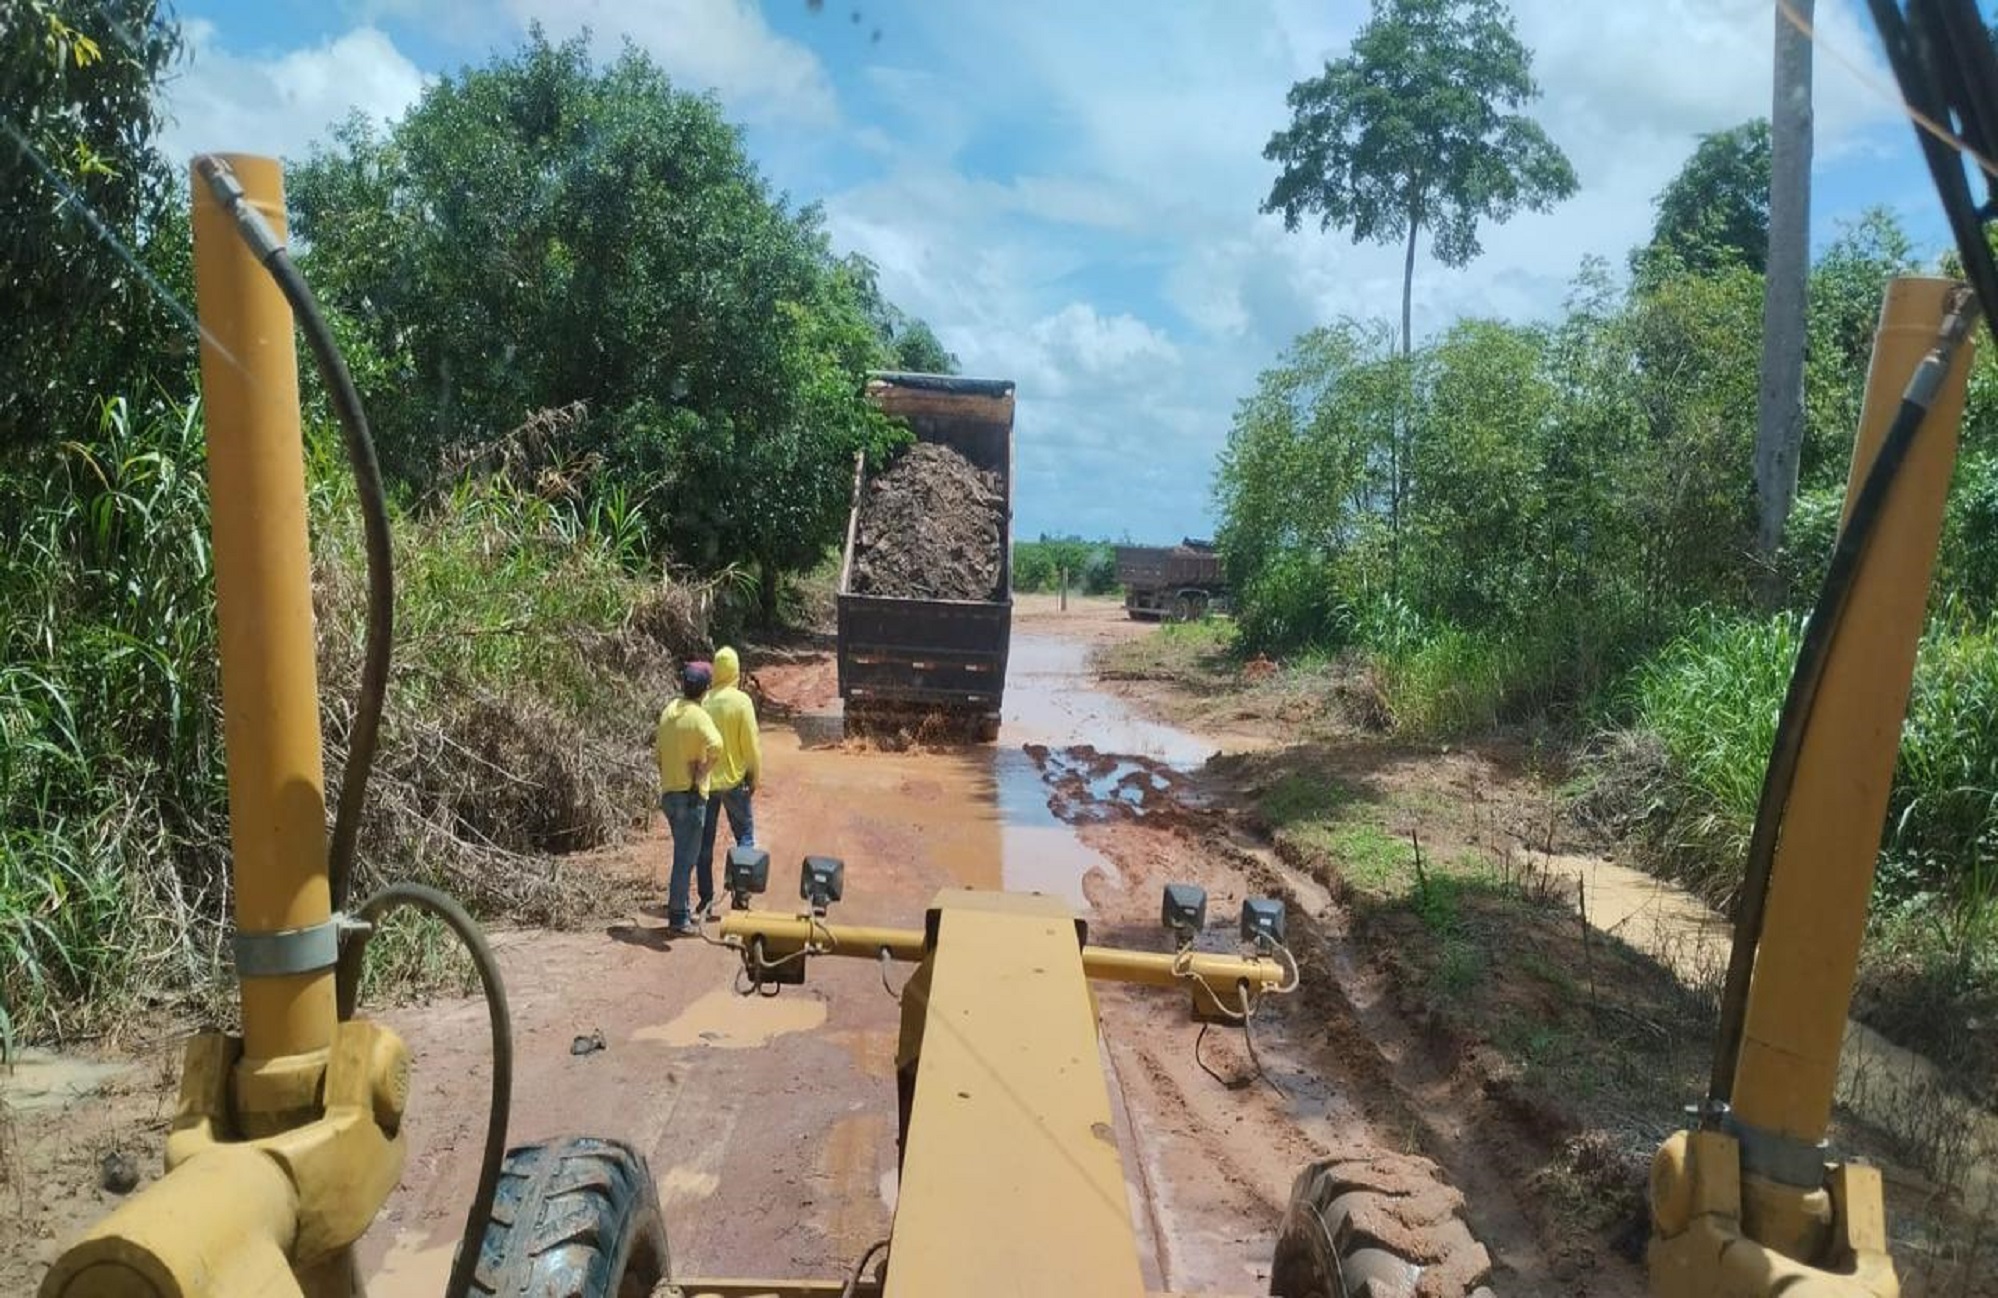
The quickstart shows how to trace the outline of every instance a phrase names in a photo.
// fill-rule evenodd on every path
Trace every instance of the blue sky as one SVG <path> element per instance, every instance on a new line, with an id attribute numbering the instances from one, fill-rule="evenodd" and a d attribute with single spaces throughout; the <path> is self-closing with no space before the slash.
<path id="1" fill-rule="evenodd" d="M 1392 319 L 1399 312 L 1399 249 L 1353 245 L 1343 234 L 1290 234 L 1256 210 L 1274 174 L 1260 150 L 1285 119 L 1285 90 L 1342 52 L 1365 15 L 1364 0 L 1099 0 L 826 0 L 817 13 L 803 0 L 180 0 L 193 55 L 167 94 L 176 154 L 208 148 L 300 155 L 350 108 L 395 118 L 430 79 L 514 46 L 535 19 L 558 38 L 587 27 L 606 56 L 629 37 L 686 87 L 716 92 L 770 180 L 797 202 L 823 202 L 836 245 L 875 259 L 892 298 L 930 321 L 969 373 L 1018 382 L 1016 535 L 1061 531 L 1148 540 L 1211 532 L 1211 472 L 1236 402 L 1297 331 L 1346 315 Z M 1415 308 L 1419 335 L 1465 315 L 1550 318 L 1586 254 L 1622 259 L 1649 232 L 1652 199 L 1705 133 L 1768 111 L 1771 14 L 1769 0 L 1512 1 L 1545 94 L 1535 113 L 1576 164 L 1582 192 L 1555 211 L 1484 232 L 1485 255 L 1462 271 L 1418 263 Z M 1820 246 L 1869 205 L 1893 208 L 1926 251 L 1943 241 L 1932 192 L 1858 3 L 1819 0 L 1814 240 Z"/>

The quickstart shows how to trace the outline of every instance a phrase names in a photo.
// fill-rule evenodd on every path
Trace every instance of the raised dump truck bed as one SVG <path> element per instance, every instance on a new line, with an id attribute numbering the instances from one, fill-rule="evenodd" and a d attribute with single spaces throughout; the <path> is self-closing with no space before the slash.
<path id="1" fill-rule="evenodd" d="M 991 599 L 942 599 L 856 591 L 857 562 L 863 559 L 864 514 L 876 468 L 858 461 L 837 597 L 839 685 L 849 724 L 865 725 L 891 717 L 941 715 L 988 740 L 996 737 L 1008 659 L 1012 605 L 1010 592 L 1013 381 L 891 372 L 869 375 L 866 397 L 882 411 L 906 422 L 918 442 L 947 446 L 976 468 L 997 475 L 1000 498 L 995 580 Z"/>
<path id="2" fill-rule="evenodd" d="M 1127 616 L 1134 619 L 1194 618 L 1204 613 L 1212 602 L 1226 596 L 1226 582 L 1221 557 L 1210 542 L 1187 539 L 1177 546 L 1115 546 L 1116 578 L 1124 588 Z"/>

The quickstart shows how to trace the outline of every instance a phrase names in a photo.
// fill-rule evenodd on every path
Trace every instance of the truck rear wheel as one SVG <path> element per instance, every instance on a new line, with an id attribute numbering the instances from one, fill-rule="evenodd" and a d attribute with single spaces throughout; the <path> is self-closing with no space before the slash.
<path id="1" fill-rule="evenodd" d="M 1362 1158 L 1325 1160 L 1308 1166 L 1295 1181 L 1273 1262 L 1270 1293 L 1277 1298 L 1414 1298 L 1418 1293 L 1443 1298 L 1494 1298 L 1487 1286 L 1492 1266 L 1487 1250 L 1473 1238 L 1461 1215 L 1462 1200 L 1427 1159 L 1385 1153 Z"/>
<path id="2" fill-rule="evenodd" d="M 573 1137 L 515 1148 L 507 1154 L 473 1282 L 473 1292 L 493 1298 L 646 1298 L 670 1273 L 670 1253 L 654 1185 L 645 1157 L 624 1142 L 586 1137 Z"/>

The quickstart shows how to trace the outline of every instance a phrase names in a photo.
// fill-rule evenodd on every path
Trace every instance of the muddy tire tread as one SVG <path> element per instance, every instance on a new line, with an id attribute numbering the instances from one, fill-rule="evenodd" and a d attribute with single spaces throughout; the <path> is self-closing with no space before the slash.
<path id="1" fill-rule="evenodd" d="M 1492 1298 L 1490 1253 L 1472 1235 L 1463 1217 L 1463 1201 L 1430 1160 L 1408 1155 L 1378 1153 L 1355 1157 L 1327 1159 L 1305 1168 L 1296 1179 L 1272 1267 L 1270 1293 L 1278 1298 Z"/>
<path id="2" fill-rule="evenodd" d="M 624 1142 L 587 1137 L 572 1137 L 512 1149 L 503 1164 L 491 1222 L 483 1241 L 471 1291 L 486 1298 L 611 1298 L 650 1293 L 656 1282 L 670 1275 L 670 1257 L 654 1185 L 645 1157 Z"/>

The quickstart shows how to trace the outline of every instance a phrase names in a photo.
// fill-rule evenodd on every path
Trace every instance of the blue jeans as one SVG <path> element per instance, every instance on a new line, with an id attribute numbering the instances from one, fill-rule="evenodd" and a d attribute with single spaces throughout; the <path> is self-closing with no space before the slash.
<path id="1" fill-rule="evenodd" d="M 754 846 L 752 795 L 748 789 L 738 786 L 724 792 L 712 794 L 708 801 L 698 865 L 699 900 L 704 907 L 714 899 L 714 863 L 719 825 L 725 812 L 734 841 L 737 846 Z"/>
<path id="2" fill-rule="evenodd" d="M 668 921 L 676 927 L 690 922 L 689 890 L 693 872 L 700 855 L 706 814 L 706 802 L 697 791 L 683 790 L 661 794 L 660 804 L 671 831 L 673 846 L 668 905 Z"/>

